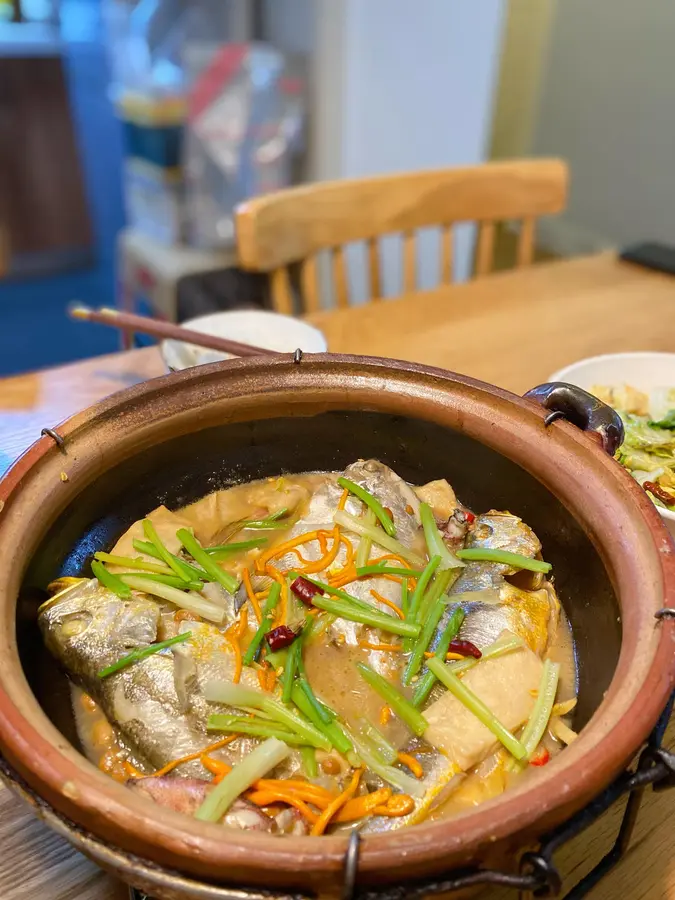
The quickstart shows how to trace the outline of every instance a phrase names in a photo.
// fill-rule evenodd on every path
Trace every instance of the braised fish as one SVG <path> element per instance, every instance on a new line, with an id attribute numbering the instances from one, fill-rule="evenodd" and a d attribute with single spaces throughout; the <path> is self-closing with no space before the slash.
<path id="1" fill-rule="evenodd" d="M 528 559 L 541 558 L 542 544 L 520 517 L 495 510 L 476 516 L 460 504 L 452 487 L 443 478 L 412 488 L 385 464 L 361 459 L 343 471 L 273 478 L 218 491 L 179 511 L 158 508 L 123 534 L 93 579 L 59 583 L 60 591 L 39 609 L 38 620 L 46 645 L 85 694 L 77 715 L 78 729 L 84 726 L 86 705 L 93 703 L 123 763 L 112 773 L 140 795 L 186 815 L 217 805 L 210 773 L 226 779 L 230 767 L 265 752 L 262 734 L 284 752 L 242 787 L 240 798 L 210 819 L 234 827 L 284 834 L 358 827 L 365 832 L 389 831 L 441 815 L 457 790 L 470 804 L 473 784 L 484 785 L 485 798 L 505 789 L 506 778 L 494 776 L 504 750 L 477 714 L 438 682 L 417 711 L 411 707 L 417 680 L 427 674 L 426 661 L 458 604 L 465 614 L 457 639 L 474 656 L 506 635 L 510 652 L 460 665 L 464 685 L 514 734 L 528 722 L 542 676 L 549 672 L 551 648 L 564 646 L 573 670 L 573 651 L 553 584 L 544 574 L 527 572 L 527 566 L 472 560 L 456 567 L 434 635 L 408 611 L 407 629 L 417 648 L 420 672 L 403 685 L 410 647 L 402 641 L 403 584 L 415 584 L 431 556 L 442 556 L 441 538 L 453 553 L 464 547 L 506 550 Z M 357 793 L 326 823 L 318 812 L 330 810 L 352 779 L 361 777 Z M 319 582 L 318 595 L 296 596 L 291 586 L 299 575 Z M 363 564 L 403 568 L 408 572 L 357 574 Z M 361 625 L 365 604 L 390 620 Z M 430 510 L 440 531 L 426 546 L 421 517 L 429 534 Z M 326 598 L 340 592 L 330 615 L 318 599 L 326 591 Z M 245 653 L 255 635 L 259 651 Z M 353 483 L 346 493 L 339 474 Z M 140 590 L 154 582 L 155 594 Z M 211 718 L 236 713 L 237 719 Z"/>

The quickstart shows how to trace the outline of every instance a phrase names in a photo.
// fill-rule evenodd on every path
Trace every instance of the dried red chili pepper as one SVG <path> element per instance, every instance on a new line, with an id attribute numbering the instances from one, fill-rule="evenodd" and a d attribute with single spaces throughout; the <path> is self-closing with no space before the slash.
<path id="1" fill-rule="evenodd" d="M 265 638 L 272 652 L 276 652 L 287 647 L 294 642 L 298 636 L 298 632 L 285 625 L 281 625 L 266 633 Z"/>
<path id="2" fill-rule="evenodd" d="M 294 595 L 304 603 L 309 606 L 313 606 L 313 597 L 318 594 L 322 594 L 322 589 L 318 587 L 307 579 L 300 576 L 289 586 Z"/>
<path id="3" fill-rule="evenodd" d="M 449 652 L 472 657 L 479 660 L 482 656 L 481 650 L 469 641 L 456 639 L 451 642 L 448 648 Z"/>
<path id="4" fill-rule="evenodd" d="M 659 500 L 668 506 L 675 505 L 675 497 L 663 489 L 661 486 L 654 482 L 646 481 L 643 484 L 644 489 L 654 495 Z"/>
<path id="5" fill-rule="evenodd" d="M 537 754 L 530 759 L 530 765 L 537 766 L 542 766 L 547 764 L 550 760 L 550 754 L 547 748 L 542 748 Z"/>
<path id="6" fill-rule="evenodd" d="M 464 509 L 462 511 L 464 515 L 466 523 L 470 525 L 473 524 L 476 518 L 475 514 L 474 514 L 468 510 Z"/>

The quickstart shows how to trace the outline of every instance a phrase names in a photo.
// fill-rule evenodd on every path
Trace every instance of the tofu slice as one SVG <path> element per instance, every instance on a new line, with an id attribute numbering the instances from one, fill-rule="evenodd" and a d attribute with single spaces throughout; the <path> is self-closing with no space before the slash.
<path id="1" fill-rule="evenodd" d="M 440 479 L 415 488 L 415 493 L 420 501 L 427 503 L 432 509 L 436 517 L 440 519 L 448 519 L 453 513 L 458 504 L 456 498 L 454 491 L 448 482 L 444 479 Z"/>
<path id="2" fill-rule="evenodd" d="M 543 664 L 537 655 L 528 648 L 524 648 L 500 657 L 481 662 L 463 676 L 463 683 L 479 697 L 507 729 L 513 732 L 527 722 L 535 703 L 534 693 L 539 687 Z M 462 771 L 466 771 L 484 759 L 496 749 L 498 742 L 492 732 L 449 691 L 423 711 L 430 727 L 424 733 L 425 740 L 442 752 Z"/>
<path id="3" fill-rule="evenodd" d="M 169 552 L 176 554 L 182 546 L 180 541 L 176 536 L 176 532 L 183 527 L 193 529 L 190 520 L 169 510 L 163 505 L 148 514 L 147 517 L 155 527 L 158 535 Z M 148 541 L 143 530 L 142 519 L 132 525 L 120 538 L 110 552 L 115 555 L 130 557 L 141 557 L 157 564 L 157 559 L 139 553 L 133 546 L 133 539 Z M 112 571 L 116 571 L 119 567 L 110 567 Z"/>

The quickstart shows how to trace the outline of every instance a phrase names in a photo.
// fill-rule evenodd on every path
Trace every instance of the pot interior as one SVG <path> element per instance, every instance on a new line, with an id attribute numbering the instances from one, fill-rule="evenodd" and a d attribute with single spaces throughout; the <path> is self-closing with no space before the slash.
<path id="1" fill-rule="evenodd" d="M 350 411 L 231 424 L 205 429 L 158 444 L 116 465 L 87 487 L 50 529 L 28 568 L 18 608 L 17 635 L 23 669 L 36 697 L 51 720 L 73 744 L 78 745 L 66 679 L 43 646 L 36 624 L 37 605 L 44 599 L 43 587 L 57 575 L 86 575 L 94 551 L 109 549 L 124 530 L 162 502 L 174 510 L 211 492 L 244 481 L 286 473 L 341 469 L 360 457 L 374 457 L 387 464 L 408 481 L 416 484 L 447 477 L 462 502 L 476 511 L 507 510 L 522 517 L 542 541 L 544 558 L 553 564 L 556 587 L 574 631 L 579 670 L 579 701 L 575 713 L 575 728 L 583 727 L 600 703 L 612 677 L 619 655 L 621 635 L 618 601 L 598 553 L 574 518 L 544 486 L 518 465 L 463 434 L 421 420 L 387 414 Z"/>

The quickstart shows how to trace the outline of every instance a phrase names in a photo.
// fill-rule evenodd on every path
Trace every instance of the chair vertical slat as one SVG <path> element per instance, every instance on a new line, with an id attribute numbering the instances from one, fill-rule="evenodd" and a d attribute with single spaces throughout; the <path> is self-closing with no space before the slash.
<path id="1" fill-rule="evenodd" d="M 517 258 L 516 263 L 518 268 L 532 263 L 534 254 L 535 234 L 536 223 L 534 217 L 525 217 L 522 221 L 519 239 L 517 249 Z"/>
<path id="2" fill-rule="evenodd" d="M 381 270 L 379 244 L 377 238 L 371 238 L 367 241 L 368 253 L 369 279 L 369 300 L 374 300 L 381 299 L 382 293 Z"/>
<path id="3" fill-rule="evenodd" d="M 444 284 L 451 284 L 454 279 L 454 248 L 453 244 L 454 240 L 454 232 L 452 223 L 441 227 L 441 260 L 440 281 Z"/>
<path id="4" fill-rule="evenodd" d="M 341 247 L 335 247 L 332 251 L 332 261 L 334 288 L 336 305 L 341 308 L 349 307 L 349 292 L 348 277 L 344 249 Z"/>
<path id="5" fill-rule="evenodd" d="M 475 274 L 479 277 L 489 274 L 492 269 L 493 261 L 495 230 L 495 223 L 491 221 L 485 221 L 480 224 L 476 257 Z"/>
<path id="6" fill-rule="evenodd" d="M 321 308 L 320 297 L 320 292 L 318 279 L 317 256 L 310 256 L 305 259 L 301 266 L 300 278 L 304 307 L 304 311 L 309 312 L 317 311 Z"/>
<path id="7" fill-rule="evenodd" d="M 415 291 L 417 285 L 416 258 L 416 237 L 414 232 L 408 232 L 403 235 L 403 273 L 404 291 L 408 293 Z"/>
<path id="8" fill-rule="evenodd" d="M 279 267 L 272 272 L 271 277 L 271 285 L 272 301 L 276 312 L 292 315 L 294 311 L 293 297 L 290 282 L 288 271 L 287 267 Z"/>

